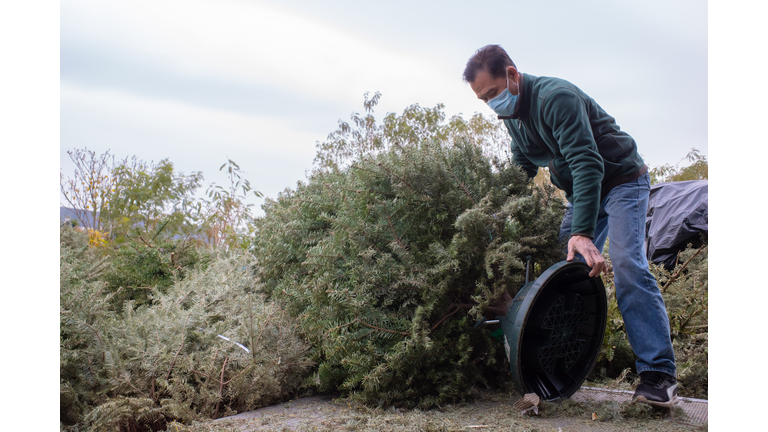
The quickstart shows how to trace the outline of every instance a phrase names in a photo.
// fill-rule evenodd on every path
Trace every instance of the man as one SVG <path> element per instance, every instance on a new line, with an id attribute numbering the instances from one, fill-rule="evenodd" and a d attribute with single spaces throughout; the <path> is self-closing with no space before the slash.
<path id="1" fill-rule="evenodd" d="M 487 103 L 503 122 L 512 138 L 511 148 L 515 163 L 522 167 L 532 179 L 540 167 L 549 167 L 551 183 L 565 191 L 568 202 L 567 209 L 560 231 L 560 239 L 567 242 L 567 260 L 582 259 L 591 267 L 590 276 L 596 276 L 608 269 L 601 253 L 608 236 L 618 303 L 632 348 L 638 358 L 635 366 L 642 379 L 633 396 L 638 400 L 656 405 L 671 406 L 677 399 L 676 367 L 665 306 L 655 280 L 649 270 L 643 247 L 650 181 L 646 166 L 638 153 L 635 141 L 591 98 L 570 82 L 557 78 L 541 77 L 520 73 L 504 49 L 497 45 L 488 45 L 477 51 L 468 61 L 463 76 L 479 99 Z"/>

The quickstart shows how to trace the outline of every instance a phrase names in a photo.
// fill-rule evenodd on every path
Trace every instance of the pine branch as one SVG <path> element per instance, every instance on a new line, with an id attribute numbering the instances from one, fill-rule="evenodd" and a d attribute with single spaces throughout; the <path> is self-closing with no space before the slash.
<path id="1" fill-rule="evenodd" d="M 383 328 L 373 325 L 368 324 L 360 320 L 358 320 L 358 322 L 370 328 L 372 328 L 378 331 L 385 332 L 402 335 L 405 336 L 409 336 L 410 334 L 411 333 L 397 331 Z"/>
<path id="2" fill-rule="evenodd" d="M 387 216 L 387 218 L 388 224 L 397 242 L 403 250 L 407 250 L 406 246 L 404 245 L 398 236 L 393 225 L 391 220 L 391 216 Z"/>
<path id="3" fill-rule="evenodd" d="M 254 342 L 253 341 L 252 346 L 251 348 L 253 353 L 253 355 L 255 359 L 256 348 L 261 340 L 263 334 L 267 327 L 268 320 L 269 321 L 272 317 L 276 310 L 272 310 L 265 320 L 265 322 L 261 329 L 258 336 Z"/>
<path id="4" fill-rule="evenodd" d="M 413 188 L 410 183 L 409 183 L 405 180 L 395 174 L 384 165 L 380 162 L 376 164 L 381 167 L 385 170 L 386 170 L 389 175 L 395 178 L 400 181 L 406 185 L 410 188 L 413 189 Z"/>
<path id="5" fill-rule="evenodd" d="M 359 322 L 359 318 L 355 318 L 354 320 L 346 324 L 341 325 L 328 330 L 329 333 L 335 330 L 341 329 L 351 325 L 357 322 Z"/>
<path id="6" fill-rule="evenodd" d="M 690 320 L 706 309 L 706 305 L 703 305 L 699 308 L 698 308 L 686 318 L 686 320 L 681 323 L 678 327 L 679 331 L 683 331 L 683 330 L 686 326 Z"/>
<path id="7" fill-rule="evenodd" d="M 227 385 L 233 381 L 235 379 L 242 375 L 253 367 L 253 363 L 250 364 L 250 365 L 243 369 L 238 373 L 227 381 L 223 383 L 223 385 Z M 223 376 L 222 374 L 222 378 L 223 380 Z"/>
<path id="8" fill-rule="evenodd" d="M 343 256 L 339 255 L 328 255 L 318 254 L 314 255 L 308 254 L 307 257 L 308 258 L 322 257 L 323 258 L 333 258 L 342 259 L 345 263 L 349 264 L 348 262 Z"/>
<path id="9" fill-rule="evenodd" d="M 139 237 L 139 239 L 145 244 L 149 247 L 154 249 L 154 247 L 144 239 L 143 238 L 140 234 Z"/>
<path id="10" fill-rule="evenodd" d="M 210 375 L 209 375 L 193 370 L 193 372 L 197 373 L 206 377 L 206 379 L 204 383 L 203 384 L 202 388 L 207 388 L 209 382 L 211 378 Z M 214 351 L 213 361 L 212 359 L 211 367 L 214 367 L 215 365 L 219 350 L 217 347 Z"/>
<path id="11" fill-rule="evenodd" d="M 318 203 L 310 200 L 300 199 L 297 198 L 296 201 L 300 203 L 308 203 L 323 207 L 323 206 L 327 206 L 327 204 Z"/>
<path id="12" fill-rule="evenodd" d="M 473 206 L 477 204 L 475 202 L 468 190 L 463 183 L 459 181 L 458 177 L 452 172 L 451 173 L 451 174 L 454 178 L 461 189 L 471 202 Z"/>
<path id="13" fill-rule="evenodd" d="M 175 355 L 171 363 L 166 376 L 165 379 L 167 382 L 172 372 L 172 369 L 185 343 L 185 336 L 187 325 L 189 319 L 191 314 L 188 314 L 183 328 L 182 337 L 182 342 Z"/>
<path id="14" fill-rule="evenodd" d="M 88 275 L 83 279 L 86 281 L 90 281 L 96 278 L 102 274 L 105 267 L 111 261 L 109 256 L 103 258 L 95 265 L 88 271 Z"/>
<path id="15" fill-rule="evenodd" d="M 446 163 L 447 164 L 451 175 L 467 197 L 468 197 L 471 202 L 473 206 L 475 206 L 475 202 L 471 195 L 465 186 L 458 178 L 455 174 L 448 158 L 444 158 L 444 159 Z"/>
<path id="16" fill-rule="evenodd" d="M 142 395 L 146 398 L 149 398 L 149 396 L 144 393 L 144 392 L 132 385 L 128 379 L 126 379 L 125 382 L 126 384 Z M 150 399 L 154 400 L 154 398 L 152 398 Z"/>
<path id="17" fill-rule="evenodd" d="M 354 338 L 355 341 L 357 341 L 362 339 L 370 335 L 376 331 L 375 329 L 371 329 L 369 332 L 362 335 Z"/>
<path id="18" fill-rule="evenodd" d="M 409 202 L 404 205 L 401 206 L 396 210 L 389 216 L 390 218 L 394 217 L 397 213 L 406 208 L 410 207 L 412 203 L 410 202 Z M 381 204 L 383 204 L 382 202 Z"/>
<path id="19" fill-rule="evenodd" d="M 94 332 L 99 342 L 102 347 L 103 350 L 104 348 L 103 342 L 100 336 L 98 331 L 86 322 L 83 322 L 83 324 Z M 103 358 L 103 354 L 102 352 L 102 356 Z"/>
<path id="20" fill-rule="evenodd" d="M 219 381 L 218 381 L 220 385 L 218 395 L 216 407 L 215 412 L 213 417 L 214 419 L 218 418 L 219 409 L 223 391 L 225 385 L 223 381 L 225 369 L 229 358 L 228 356 L 225 356 L 224 362 L 221 371 L 221 377 Z"/>
<path id="21" fill-rule="evenodd" d="M 189 295 L 196 291 L 193 290 L 190 290 L 186 295 L 179 300 L 176 304 L 179 305 L 185 301 Z"/>
<path id="22" fill-rule="evenodd" d="M 211 377 L 210 375 L 203 372 L 198 371 L 196 370 L 192 370 L 192 372 L 203 376 L 207 378 L 207 379 L 211 379 Z M 218 382 L 214 377 L 213 379 Z M 207 380 L 206 381 L 207 383 Z"/>
<path id="23" fill-rule="evenodd" d="M 450 312 L 450 308 L 455 307 L 453 311 L 446 314 L 431 327 L 430 331 L 433 331 L 447 319 L 463 308 L 471 308 L 475 306 L 471 304 L 457 303 L 459 304 L 453 303 L 455 304 L 450 305 L 449 310 Z"/>
<path id="24" fill-rule="evenodd" d="M 690 258 L 674 273 L 663 287 L 662 286 L 661 292 L 666 292 L 666 290 L 670 284 L 679 278 L 679 277 L 688 265 L 707 245 L 703 245 L 699 247 L 695 254 Z M 679 259 L 679 254 L 678 257 Z"/>
<path id="25" fill-rule="evenodd" d="M 342 197 L 332 186 L 327 183 L 323 183 L 323 185 L 328 191 L 332 193 L 336 196 L 341 198 Z M 352 192 L 356 192 L 361 193 L 364 191 L 360 191 L 344 188 L 345 187 L 341 187 L 339 188 L 338 186 L 336 187 L 342 190 L 346 190 Z"/>
<path id="26" fill-rule="evenodd" d="M 313 280 L 309 282 L 313 284 L 313 290 L 317 290 L 322 289 L 329 286 L 331 283 L 346 276 L 346 275 L 342 274 L 342 275 L 337 276 L 332 279 L 329 281 L 318 285 L 314 284 L 316 282 Z M 328 290 L 326 290 L 326 292 L 331 292 Z"/>
<path id="27" fill-rule="evenodd" d="M 370 192 L 372 191 L 357 189 L 352 189 L 343 187 L 339 187 L 340 190 L 343 190 L 348 192 L 352 192 L 357 194 L 361 194 Z M 330 189 L 330 187 L 327 183 L 323 185 Z M 336 192 L 332 190 L 331 188 L 331 191 Z M 339 196 L 338 194 L 335 195 Z"/>

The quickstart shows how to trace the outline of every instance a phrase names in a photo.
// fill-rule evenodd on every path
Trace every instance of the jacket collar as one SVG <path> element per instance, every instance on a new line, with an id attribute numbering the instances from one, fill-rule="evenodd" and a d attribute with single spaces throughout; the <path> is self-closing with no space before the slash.
<path id="1" fill-rule="evenodd" d="M 530 98 L 533 76 L 522 73 L 521 74 L 522 85 L 519 86 L 519 94 L 512 116 L 498 116 L 498 119 L 502 120 L 509 119 L 518 119 L 527 116 L 530 106 Z"/>

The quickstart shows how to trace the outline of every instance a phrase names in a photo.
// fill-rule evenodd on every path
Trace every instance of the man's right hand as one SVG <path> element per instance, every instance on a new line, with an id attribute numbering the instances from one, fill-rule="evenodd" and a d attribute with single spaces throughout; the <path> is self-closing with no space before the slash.
<path id="1" fill-rule="evenodd" d="M 607 270 L 607 265 L 601 253 L 596 248 L 589 237 L 578 235 L 573 235 L 568 242 L 568 248 L 567 261 L 570 262 L 575 258 L 575 254 L 578 253 L 582 255 L 587 263 L 592 269 L 589 274 L 590 278 L 596 276 Z"/>

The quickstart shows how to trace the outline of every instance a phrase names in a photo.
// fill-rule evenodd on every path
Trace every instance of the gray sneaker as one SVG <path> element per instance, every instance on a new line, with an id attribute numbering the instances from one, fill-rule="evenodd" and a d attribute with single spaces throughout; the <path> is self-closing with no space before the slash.
<path id="1" fill-rule="evenodd" d="M 640 372 L 641 381 L 636 390 L 632 399 L 645 403 L 656 406 L 671 408 L 678 402 L 677 391 L 677 383 L 676 378 L 665 373 L 653 371 Z"/>

